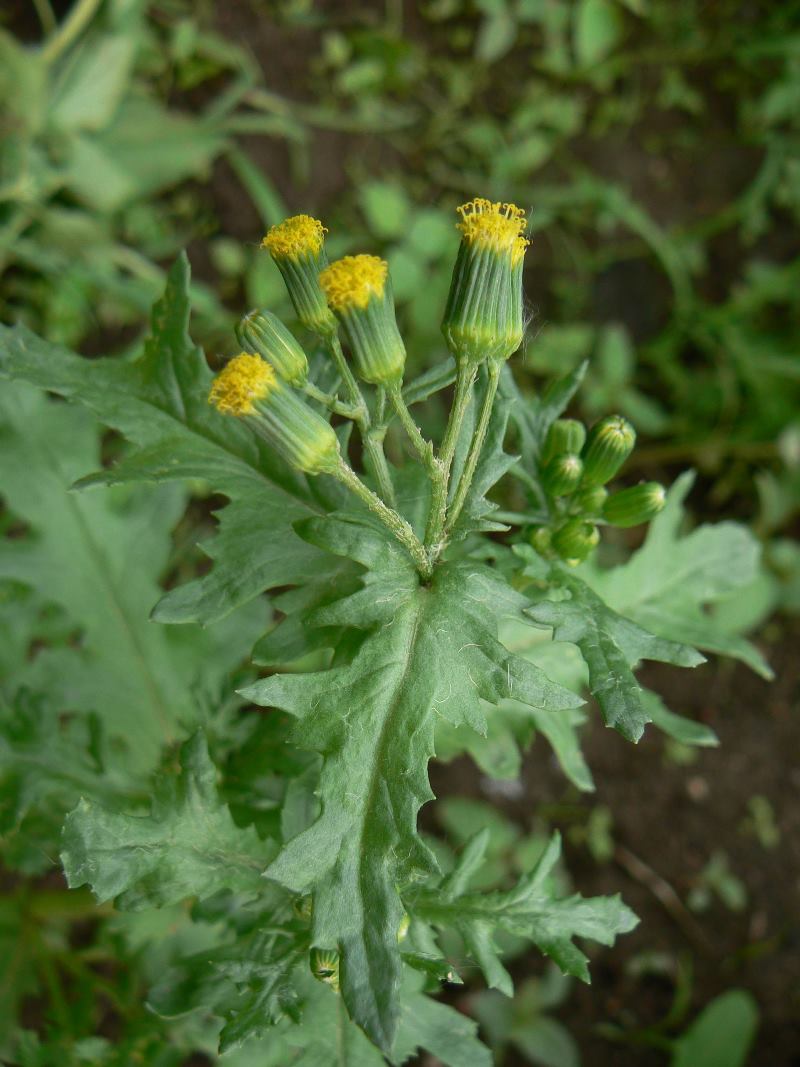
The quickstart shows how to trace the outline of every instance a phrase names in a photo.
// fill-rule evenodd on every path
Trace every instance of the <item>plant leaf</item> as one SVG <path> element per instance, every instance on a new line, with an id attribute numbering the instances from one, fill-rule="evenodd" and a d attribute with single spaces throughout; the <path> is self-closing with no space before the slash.
<path id="1" fill-rule="evenodd" d="M 570 596 L 557 601 L 541 600 L 525 612 L 536 624 L 552 627 L 555 641 L 569 641 L 579 647 L 588 667 L 590 689 L 600 705 L 606 725 L 618 730 L 627 740 L 638 741 L 651 717 L 631 668 L 643 659 L 652 659 L 687 667 L 695 666 L 704 661 L 703 657 L 689 646 L 654 636 L 635 623 L 615 613 L 581 580 L 560 567 L 552 567 L 552 578 Z"/>
<path id="2" fill-rule="evenodd" d="M 175 735 L 179 723 L 194 724 L 208 691 L 216 695 L 222 683 L 241 662 L 263 622 L 264 610 L 255 604 L 232 626 L 228 623 L 211 633 L 193 627 L 173 632 L 149 623 L 148 612 L 161 591 L 158 582 L 170 559 L 172 529 L 184 509 L 186 496 L 178 486 L 163 486 L 145 493 L 129 487 L 104 494 L 76 494 L 66 489 L 80 471 L 99 462 L 100 428 L 77 407 L 50 400 L 25 383 L 5 383 L 0 400 L 0 433 L 3 445 L 0 485 L 10 511 L 30 527 L 28 536 L 0 541 L 0 577 L 12 578 L 34 589 L 43 600 L 64 607 L 71 628 L 80 630 L 80 647 L 45 647 L 29 663 L 27 655 L 14 672 L 12 684 L 47 693 L 65 708 L 97 712 L 109 734 L 131 740 L 129 756 L 134 768 L 149 769 L 157 756 L 159 745 Z"/>
<path id="3" fill-rule="evenodd" d="M 525 600 L 505 587 L 494 573 L 475 564 L 455 563 L 440 567 L 430 588 L 422 587 L 404 553 L 378 529 L 355 521 L 312 521 L 304 525 L 303 535 L 369 568 L 357 593 L 312 612 L 311 624 L 367 629 L 350 663 L 306 675 L 274 675 L 242 692 L 258 704 L 286 709 L 300 719 L 293 739 L 302 747 L 321 751 L 325 758 L 319 785 L 322 812 L 313 825 L 289 842 L 265 873 L 295 891 L 314 889 L 314 942 L 339 949 L 342 955 L 342 992 L 351 1015 L 380 1047 L 390 1050 L 397 1023 L 400 962 L 397 934 L 403 912 L 396 887 L 436 868 L 433 857 L 416 833 L 416 810 L 431 797 L 425 770 L 433 751 L 435 716 L 485 732 L 483 700 L 495 703 L 513 693 L 515 699 L 554 711 L 576 706 L 580 700 L 525 661 L 511 655 L 496 639 L 497 615 L 524 607 Z"/>
<path id="4" fill-rule="evenodd" d="M 411 914 L 433 925 L 457 928 L 491 986 L 510 996 L 513 992 L 512 981 L 501 960 L 493 939 L 494 930 L 502 930 L 532 942 L 565 973 L 589 983 L 588 959 L 573 943 L 574 936 L 585 937 L 610 946 L 619 934 L 629 932 L 639 921 L 617 896 L 584 899 L 578 895 L 557 899 L 547 880 L 561 853 L 560 836 L 555 834 L 533 870 L 519 881 L 511 890 L 491 893 L 469 893 L 468 886 L 485 855 L 489 834 L 485 829 L 467 844 L 454 870 L 435 890 L 413 891 L 404 898 Z"/>
<path id="5" fill-rule="evenodd" d="M 325 511 L 306 480 L 289 469 L 235 419 L 221 415 L 206 402 L 212 376 L 202 352 L 189 339 L 189 262 L 182 255 L 171 268 L 164 296 L 153 309 L 151 334 L 140 357 L 133 361 L 117 359 L 85 360 L 56 345 L 49 344 L 22 327 L 0 327 L 0 374 L 21 378 L 89 406 L 105 424 L 121 432 L 138 447 L 112 469 L 81 480 L 81 486 L 201 478 L 231 499 L 221 532 L 206 551 L 216 563 L 209 574 L 165 595 L 155 614 L 162 621 L 207 623 L 222 617 L 270 587 L 307 580 L 326 566 L 325 555 L 293 534 L 292 523 Z M 271 516 L 253 532 L 252 519 Z"/>
<path id="6" fill-rule="evenodd" d="M 261 841 L 253 828 L 237 828 L 226 806 L 219 801 L 215 781 L 216 775 L 202 732 L 198 732 L 181 747 L 181 774 L 178 779 L 160 780 L 150 815 L 132 815 L 107 809 L 84 799 L 67 817 L 61 858 L 70 888 L 88 883 L 100 902 L 114 898 L 118 907 L 128 910 L 165 906 L 191 896 L 208 897 L 223 888 L 255 893 L 262 889 L 261 872 L 275 851 L 271 843 Z"/>
<path id="7" fill-rule="evenodd" d="M 754 581 L 759 571 L 760 545 L 743 525 L 729 522 L 701 526 L 682 537 L 679 531 L 684 515 L 683 503 L 694 481 L 694 473 L 686 472 L 670 488 L 665 509 L 651 522 L 644 545 L 622 566 L 603 572 L 590 572 L 586 578 L 609 606 L 659 636 L 688 642 L 703 650 L 740 659 L 764 678 L 771 679 L 774 674 L 759 651 L 742 637 L 723 630 L 706 607 L 732 596 Z"/>
<path id="8" fill-rule="evenodd" d="M 754 997 L 742 990 L 732 990 L 714 999 L 693 1022 L 686 1032 L 676 1041 L 670 1067 L 694 1067 L 701 1064 L 705 1067 L 743 1067 L 754 1042 L 759 1022 L 759 1012 Z"/>

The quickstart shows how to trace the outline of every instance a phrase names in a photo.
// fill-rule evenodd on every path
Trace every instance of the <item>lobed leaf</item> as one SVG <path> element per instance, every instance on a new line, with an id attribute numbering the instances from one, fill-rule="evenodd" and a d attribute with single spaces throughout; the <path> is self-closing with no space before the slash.
<path id="1" fill-rule="evenodd" d="M 204 737 L 199 731 L 181 747 L 181 776 L 176 780 L 161 780 L 149 816 L 133 815 L 111 810 L 85 799 L 67 816 L 61 858 L 70 888 L 88 883 L 100 902 L 113 899 L 121 909 L 134 910 L 167 905 L 191 896 L 205 898 L 224 888 L 255 893 L 261 888 L 261 872 L 275 852 L 270 842 L 262 842 L 252 828 L 238 828 L 217 795 L 215 766 L 211 763 Z"/>
<path id="2" fill-rule="evenodd" d="M 491 571 L 474 564 L 454 563 L 439 568 L 429 589 L 422 586 L 404 554 L 376 528 L 352 521 L 316 521 L 305 526 L 303 534 L 369 568 L 358 591 L 313 612 L 312 624 L 367 629 L 351 661 L 324 671 L 301 675 L 276 675 L 251 686 L 242 694 L 259 704 L 280 707 L 300 718 L 293 740 L 324 755 L 318 793 L 322 808 L 319 819 L 287 844 L 265 873 L 295 891 L 314 890 L 314 936 L 316 944 L 338 948 L 342 955 L 342 992 L 351 1015 L 380 1047 L 390 1049 L 397 1025 L 400 960 L 397 936 L 403 913 L 397 887 L 437 868 L 433 857 L 416 832 L 416 811 L 431 796 L 425 768 L 433 752 L 436 717 L 485 733 L 484 700 L 495 704 L 508 696 L 553 711 L 577 706 L 579 698 L 554 683 L 532 665 L 508 653 L 496 639 L 497 617 L 513 604 L 519 612 L 525 600 L 505 588 Z"/>

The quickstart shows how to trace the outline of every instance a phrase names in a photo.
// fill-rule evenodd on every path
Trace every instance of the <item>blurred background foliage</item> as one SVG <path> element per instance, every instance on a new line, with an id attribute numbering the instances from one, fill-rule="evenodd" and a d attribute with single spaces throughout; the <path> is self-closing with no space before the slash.
<path id="1" fill-rule="evenodd" d="M 310 210 L 325 218 L 332 255 L 369 247 L 388 256 L 414 369 L 429 365 L 443 353 L 438 327 L 454 249 L 453 206 L 477 193 L 528 207 L 534 241 L 528 260 L 529 334 L 520 360 L 529 382 L 593 359 L 577 405 L 588 419 L 619 408 L 650 442 L 636 455 L 639 467 L 699 467 L 705 507 L 754 519 L 759 534 L 773 538 L 769 559 L 785 604 L 800 604 L 800 561 L 786 539 L 800 507 L 800 256 L 796 234 L 800 209 L 800 3 L 684 0 L 432 0 L 415 4 L 211 3 L 82 0 L 63 13 L 39 0 L 1 35 L 0 294 L 8 318 L 20 318 L 49 338 L 105 352 L 134 340 L 171 256 L 187 244 L 195 267 L 197 336 L 213 350 L 230 352 L 233 315 L 257 303 L 288 310 L 277 272 L 257 246 L 263 229 L 287 212 Z"/>
<path id="2" fill-rule="evenodd" d="M 291 317 L 278 272 L 257 246 L 264 229 L 288 213 L 308 210 L 328 225 L 330 255 L 369 249 L 389 258 L 413 374 L 445 354 L 439 328 L 456 242 L 453 207 L 476 194 L 515 202 L 529 209 L 533 239 L 525 277 L 531 323 L 514 371 L 528 391 L 590 359 L 574 412 L 588 421 L 617 409 L 633 421 L 642 440 L 629 473 L 670 482 L 687 466 L 700 471 L 690 502 L 699 517 L 733 516 L 749 523 L 765 544 L 764 574 L 726 611 L 735 630 L 800 607 L 800 2 L 792 0 L 432 0 L 349 3 L 183 0 L 10 0 L 0 14 L 0 312 L 89 355 L 133 350 L 173 255 L 188 246 L 195 279 L 193 333 L 212 359 L 234 353 L 233 322 L 247 308 L 261 304 Z M 90 930 L 88 901 L 34 881 L 13 882 L 0 903 L 0 943 L 22 976 L 16 992 L 40 996 L 52 1032 L 26 1038 L 19 1063 L 124 1063 L 131 1050 L 153 1063 L 209 1063 L 183 1054 L 213 1044 L 197 1022 L 174 1024 L 171 1050 L 164 1051 L 161 1023 L 142 1007 L 143 990 L 160 964 L 140 947 L 159 936 L 142 919 L 131 932 L 120 917 Z M 696 1016 L 691 961 L 639 944 L 625 965 L 625 983 L 665 983 L 670 998 L 636 1020 L 605 1024 L 604 1040 L 659 1053 L 655 1062 L 727 1067 L 744 1061 L 753 1039 L 755 1008 L 747 993 L 726 992 Z M 527 981 L 513 1005 L 487 992 L 470 1005 L 502 1060 L 569 1067 L 579 1062 L 576 1039 L 548 1013 L 561 1011 L 570 989 L 548 972 Z M 51 650 L 29 670 L 64 680 L 58 657 L 74 644 L 73 622 L 48 608 L 46 593 L 4 584 L 0 601 L 4 664 L 23 659 L 31 639 Z M 617 845 L 610 809 L 573 798 L 542 813 L 533 835 L 566 822 L 569 841 L 602 871 L 613 860 L 649 885 Z M 748 908 L 740 868 L 710 842 L 685 905 L 698 913 Z M 459 820 L 488 819 L 500 866 L 529 840 L 487 804 L 450 798 L 438 816 L 457 840 Z M 18 767 L 42 713 L 23 701 L 12 713 L 13 730 L 0 755 L 0 774 L 26 812 L 28 780 Z M 86 1037 L 90 1023 L 66 1008 L 58 974 L 71 968 L 90 1021 L 101 1003 L 127 1026 L 125 1041 Z M 95 728 L 90 721 L 59 726 L 47 778 L 55 794 L 76 789 L 58 773 Z M 780 834 L 770 798 L 745 796 L 742 830 L 765 855 Z M 207 506 L 193 504 L 179 523 L 170 567 L 194 567 L 191 544 L 209 519 Z M 674 742 L 662 757 L 701 791 L 694 754 Z M 251 634 L 219 636 L 210 662 L 236 661 Z M 187 501 L 171 500 L 150 535 L 165 540 Z M 13 841 L 6 864 L 35 873 L 50 861 L 42 854 L 15 855 Z M 113 527 L 115 507 L 147 517 L 137 498 L 110 503 L 102 521 Z M 19 1007 L 0 978 L 0 1021 L 9 1022 Z M 634 544 L 635 533 L 604 547 L 611 560 Z M 0 518 L 7 539 L 26 530 L 5 511 Z M 720 1060 L 709 1058 L 720 1033 L 730 1038 Z M 779 642 L 792 624 L 779 621 L 768 632 Z M 57 848 L 57 818 L 41 832 Z M 18 630 L 19 604 L 25 604 L 25 634 Z M 721 689 L 732 694 L 730 675 L 719 674 Z M 682 904 L 677 925 L 693 922 Z M 19 813 L 4 813 L 3 833 Z"/>

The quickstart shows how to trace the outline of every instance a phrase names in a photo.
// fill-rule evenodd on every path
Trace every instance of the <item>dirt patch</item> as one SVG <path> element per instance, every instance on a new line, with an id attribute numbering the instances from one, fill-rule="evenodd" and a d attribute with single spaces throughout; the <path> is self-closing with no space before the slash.
<path id="1" fill-rule="evenodd" d="M 585 732 L 585 751 L 598 787 L 593 797 L 580 797 L 566 784 L 543 741 L 538 741 L 524 764 L 524 795 L 502 807 L 526 828 L 537 811 L 546 811 L 565 837 L 565 860 L 576 887 L 584 895 L 620 893 L 641 919 L 639 927 L 610 949 L 592 950 L 592 987 L 577 984 L 559 1016 L 579 1042 L 585 1064 L 599 1067 L 664 1067 L 664 1053 L 641 1045 L 611 1044 L 597 1029 L 610 1022 L 629 1032 L 653 1027 L 668 1013 L 674 989 L 668 977 L 635 978 L 631 967 L 642 953 L 662 953 L 691 962 L 693 977 L 689 1020 L 716 995 L 732 988 L 748 989 L 758 1001 L 762 1021 L 752 1064 L 789 1067 L 800 1065 L 800 972 L 797 966 L 800 931 L 796 902 L 800 880 L 800 772 L 796 757 L 799 737 L 800 667 L 796 653 L 800 629 L 795 623 L 767 653 L 778 677 L 773 683 L 764 682 L 742 666 L 715 660 L 692 672 L 651 665 L 641 671 L 641 682 L 663 694 L 671 709 L 710 724 L 720 737 L 720 748 L 701 750 L 695 761 L 684 767 L 671 760 L 663 737 L 651 729 L 636 748 L 603 726 L 596 714 Z M 732 873 L 745 885 L 748 903 L 741 912 L 731 911 L 717 899 L 699 916 L 685 906 L 713 852 L 725 852 Z M 601 865 L 573 837 L 582 812 L 599 803 L 612 815 L 615 859 Z M 466 759 L 447 767 L 433 766 L 431 776 L 435 794 L 486 796 L 485 783 Z M 781 839 L 774 848 L 765 847 L 753 829 L 749 803 L 754 795 L 767 799 Z M 542 959 L 535 952 L 515 965 L 515 978 L 541 973 Z M 666 908 L 653 889 L 671 888 L 677 903 Z"/>

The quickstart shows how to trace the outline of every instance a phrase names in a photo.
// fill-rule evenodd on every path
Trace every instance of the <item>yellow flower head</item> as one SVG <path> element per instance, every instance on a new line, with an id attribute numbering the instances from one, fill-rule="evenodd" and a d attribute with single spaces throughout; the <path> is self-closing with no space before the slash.
<path id="1" fill-rule="evenodd" d="M 286 219 L 277 225 L 272 226 L 262 241 L 262 246 L 276 259 L 286 258 L 295 259 L 307 256 L 317 257 L 322 250 L 326 229 L 319 220 L 305 214 L 301 214 Z"/>
<path id="2" fill-rule="evenodd" d="M 240 416 L 255 414 L 254 401 L 266 398 L 277 383 L 276 374 L 271 366 L 258 356 L 243 352 L 232 359 L 219 374 L 213 382 L 208 399 L 222 413 Z"/>
<path id="3" fill-rule="evenodd" d="M 523 235 L 527 227 L 527 217 L 522 209 L 511 203 L 492 202 L 484 198 L 477 198 L 457 208 L 461 220 L 457 225 L 467 243 L 490 248 L 499 253 L 510 252 L 512 265 L 517 266 L 523 257 L 530 242 Z"/>
<path id="4" fill-rule="evenodd" d="M 354 307 L 365 309 L 373 296 L 379 300 L 383 298 L 388 274 L 388 263 L 376 256 L 362 254 L 354 256 L 347 256 L 333 263 L 320 273 L 319 281 L 329 306 L 335 311 L 346 311 Z"/>

